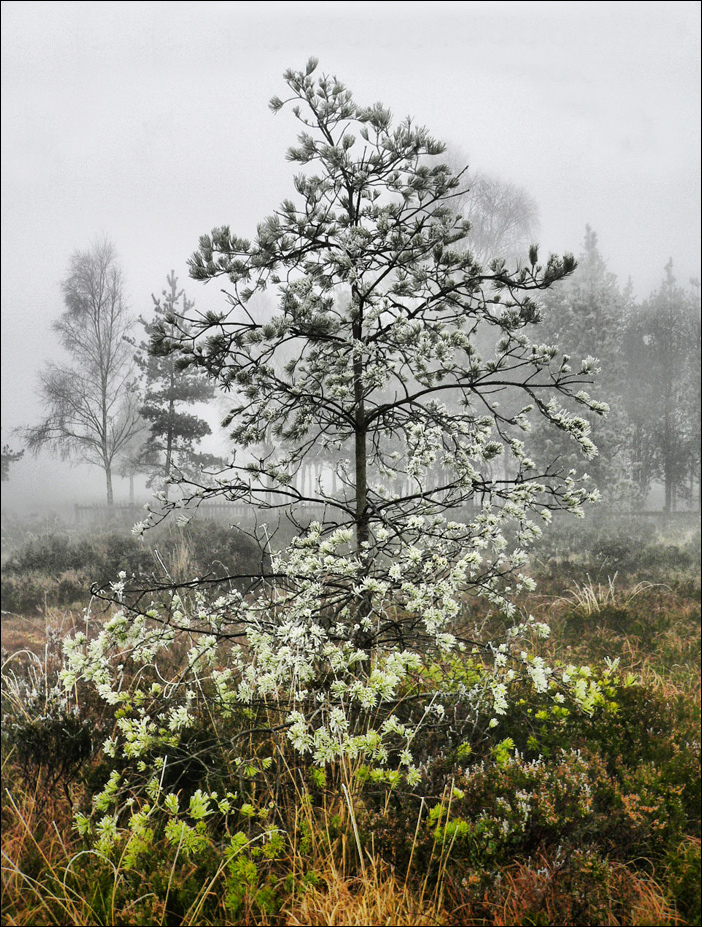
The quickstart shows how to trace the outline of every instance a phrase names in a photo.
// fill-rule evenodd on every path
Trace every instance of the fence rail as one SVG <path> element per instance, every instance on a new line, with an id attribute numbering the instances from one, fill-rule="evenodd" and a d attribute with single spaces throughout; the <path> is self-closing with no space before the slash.
<path id="1" fill-rule="evenodd" d="M 175 510 L 175 514 L 183 514 L 215 521 L 225 521 L 246 524 L 253 524 L 257 518 L 261 521 L 261 513 L 270 512 L 271 519 L 284 518 L 290 507 L 284 507 L 266 510 L 245 503 L 222 500 L 213 500 Z M 134 523 L 144 519 L 146 512 L 143 504 L 120 503 L 110 506 L 103 504 L 76 504 L 74 506 L 74 516 L 76 524 L 89 524 L 109 522 L 116 522 L 122 524 L 129 522 Z M 296 514 L 304 519 L 324 518 L 324 505 L 304 504 L 296 507 Z M 153 506 L 151 511 L 157 511 Z"/>

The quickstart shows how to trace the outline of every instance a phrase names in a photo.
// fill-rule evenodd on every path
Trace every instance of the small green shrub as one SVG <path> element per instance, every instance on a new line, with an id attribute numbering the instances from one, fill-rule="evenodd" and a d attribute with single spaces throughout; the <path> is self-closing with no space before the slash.
<path id="1" fill-rule="evenodd" d="M 15 750 L 15 755 L 25 784 L 35 786 L 41 782 L 44 792 L 50 792 L 58 786 L 65 790 L 76 778 L 84 765 L 91 757 L 96 746 L 94 738 L 95 731 L 93 722 L 60 704 L 50 703 L 42 714 L 5 723 L 3 727 L 3 736 Z"/>
<path id="2" fill-rule="evenodd" d="M 702 923 L 702 907 L 700 874 L 701 866 L 700 839 L 686 838 L 676 847 L 670 849 L 666 859 L 665 882 L 678 910 L 688 924 L 695 925 Z"/>

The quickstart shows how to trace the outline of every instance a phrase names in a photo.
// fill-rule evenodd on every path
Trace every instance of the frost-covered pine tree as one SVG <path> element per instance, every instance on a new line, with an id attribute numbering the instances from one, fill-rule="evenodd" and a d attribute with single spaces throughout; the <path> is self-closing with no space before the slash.
<path id="1" fill-rule="evenodd" d="M 194 280 L 222 279 L 228 287 L 228 305 L 221 312 L 189 317 L 182 333 L 183 364 L 197 364 L 235 398 L 226 421 L 236 446 L 253 449 L 272 442 L 280 451 L 233 468 L 213 491 L 246 501 L 272 504 L 323 503 L 328 516 L 319 527 L 320 538 L 346 527 L 353 529 L 352 556 L 365 583 L 418 578 L 439 555 L 430 572 L 435 579 L 461 560 L 472 589 L 492 594 L 508 560 L 503 529 L 509 522 L 521 548 L 538 533 L 538 524 L 557 508 L 577 509 L 587 494 L 555 467 L 537 473 L 519 437 L 536 415 L 572 436 L 588 457 L 595 453 L 585 420 L 564 408 L 569 401 L 599 413 L 605 410 L 582 389 L 589 380 L 587 363 L 574 371 L 553 346 L 538 342 L 539 308 L 533 297 L 573 270 L 574 259 L 551 256 L 543 267 L 534 246 L 523 266 L 510 270 L 499 256 L 484 268 L 462 246 L 470 227 L 451 207 L 462 192 L 461 181 L 440 158 L 445 147 L 407 118 L 394 128 L 390 112 L 380 104 L 362 107 L 335 77 L 316 76 L 317 62 L 311 59 L 304 71 L 285 73 L 290 97 L 270 101 L 274 113 L 290 106 L 304 128 L 286 158 L 302 168 L 294 180 L 296 194 L 259 225 L 254 241 L 238 238 L 225 226 L 203 236 L 190 264 Z M 306 457 L 320 444 L 337 454 L 336 483 L 344 491 L 332 494 L 320 480 L 312 497 L 295 488 L 292 478 Z M 365 648 L 404 634 L 395 620 L 356 631 Z M 256 317 L 254 295 L 265 289 L 274 292 L 279 311 L 271 318 Z M 510 478 L 498 477 L 494 459 L 503 453 L 511 456 Z M 351 612 L 353 625 L 368 623 L 371 599 Z M 349 604 L 337 588 L 332 595 L 337 615 Z M 476 348 L 477 332 L 492 348 L 482 356 Z"/>
<path id="2" fill-rule="evenodd" d="M 581 706 L 593 700 L 594 685 L 571 668 L 559 678 L 529 646 L 528 637 L 548 630 L 516 610 L 512 593 L 531 582 L 525 572 L 526 548 L 558 508 L 578 512 L 591 495 L 572 472 L 560 472 L 557 465 L 537 471 L 520 438 L 537 416 L 571 436 L 588 458 L 596 453 L 577 407 L 602 414 L 607 408 L 588 396 L 589 360 L 572 370 L 568 358 L 538 339 L 540 312 L 535 297 L 576 266 L 571 255 L 539 264 L 536 245 L 514 270 L 498 257 L 484 268 L 462 246 L 470 228 L 452 209 L 463 180 L 441 160 L 444 147 L 408 118 L 394 127 L 390 112 L 379 104 L 362 107 L 335 77 L 316 76 L 317 62 L 311 59 L 304 71 L 287 71 L 288 99 L 272 99 L 274 113 L 290 107 L 303 128 L 287 159 L 300 166 L 294 196 L 260 224 L 252 242 L 223 227 L 203 236 L 190 264 L 193 279 L 223 281 L 229 301 L 222 311 L 169 319 L 168 346 L 179 351 L 178 365 L 199 367 L 233 398 L 227 420 L 234 443 L 248 455 L 218 476 L 218 486 L 190 484 L 193 496 L 221 495 L 268 509 L 318 503 L 323 514 L 272 560 L 271 569 L 246 593 L 201 578 L 150 600 L 143 586 L 131 595 L 127 576 L 112 585 L 111 594 L 124 606 L 94 641 L 68 642 L 67 688 L 80 678 L 93 679 L 108 702 L 153 705 L 148 716 L 124 716 L 109 751 L 139 758 L 161 743 L 165 758 L 191 724 L 199 692 L 208 713 L 224 719 L 245 705 L 253 730 L 284 738 L 318 765 L 351 759 L 418 781 L 412 745 L 418 726 L 443 717 L 446 698 L 455 701 L 466 724 L 495 727 L 507 709 L 510 685 L 524 679 L 538 694 L 570 687 Z M 165 689 L 160 682 L 137 698 L 119 680 L 125 654 L 152 667 L 178 634 L 191 638 L 187 671 Z M 432 683 L 426 664 L 454 651 L 470 651 L 460 684 Z M 311 490 L 294 477 L 306 458 L 320 447 L 335 459 L 335 479 L 319 479 Z M 486 597 L 503 620 L 495 638 L 482 639 L 470 619 L 470 595 Z M 266 290 L 275 296 L 277 311 L 260 316 L 256 295 Z"/>

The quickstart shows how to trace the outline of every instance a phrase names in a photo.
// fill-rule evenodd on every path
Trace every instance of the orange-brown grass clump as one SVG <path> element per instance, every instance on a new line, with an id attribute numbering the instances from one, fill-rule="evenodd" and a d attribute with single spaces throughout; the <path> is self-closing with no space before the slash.
<path id="1" fill-rule="evenodd" d="M 647 925 L 675 925 L 684 923 L 667 897 L 666 889 L 648 875 L 619 864 L 608 864 L 586 852 L 575 851 L 569 859 L 551 859 L 542 855 L 536 860 L 520 863 L 503 871 L 502 881 L 488 904 L 489 922 L 497 927 L 511 927 L 515 925 L 594 924 L 611 927 L 628 924 Z"/>

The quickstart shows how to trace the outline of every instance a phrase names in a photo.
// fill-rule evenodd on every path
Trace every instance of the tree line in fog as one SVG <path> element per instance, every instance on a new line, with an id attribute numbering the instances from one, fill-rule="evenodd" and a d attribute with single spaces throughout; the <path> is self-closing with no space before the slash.
<path id="1" fill-rule="evenodd" d="M 48 363 L 39 376 L 39 390 L 46 413 L 42 420 L 17 431 L 23 447 L 2 446 L 2 480 L 9 480 L 11 466 L 21 459 L 25 448 L 34 454 L 45 448 L 63 458 L 89 462 L 104 471 L 107 505 L 114 504 L 113 477 L 129 477 L 132 497 L 135 477 L 144 476 L 149 487 L 168 496 L 171 483 L 217 472 L 236 449 L 223 440 L 220 457 L 202 450 L 201 443 L 212 431 L 199 412 L 221 392 L 200 366 L 183 364 L 168 335 L 181 337 L 183 323 L 195 306 L 171 271 L 159 296 L 153 295 L 151 310 L 135 320 L 128 306 L 116 247 L 106 239 L 72 255 L 62 286 L 64 310 L 52 325 L 67 359 Z M 543 343 L 566 351 L 574 366 L 590 356 L 597 364 L 596 391 L 611 409 L 606 417 L 585 413 L 598 453 L 587 465 L 591 481 L 610 506 L 630 511 L 645 508 L 654 484 L 662 486 L 664 512 L 699 507 L 700 478 L 700 281 L 678 282 L 672 259 L 663 266 L 660 285 L 645 299 L 635 299 L 631 282 L 623 286 L 606 267 L 595 231 L 587 226 L 576 270 L 540 292 L 537 322 Z M 523 190 L 484 174 L 469 175 L 456 205 L 472 227 L 464 245 L 482 264 L 501 254 L 520 267 L 538 224 L 536 206 Z M 564 468 L 581 465 L 568 437 L 536 424 L 526 442 L 535 459 L 558 460 Z M 337 486 L 335 456 L 320 443 L 295 472 L 295 483 L 307 485 L 325 479 Z M 488 359 L 496 349 L 485 326 L 474 329 L 475 349 Z M 258 307 L 264 319 L 271 316 L 274 306 L 264 303 Z M 270 454 L 273 448 L 264 439 L 261 452 Z M 509 405 L 509 389 L 503 400 Z"/>

